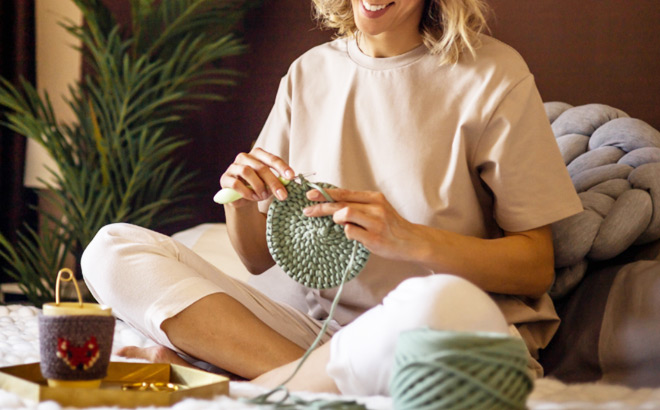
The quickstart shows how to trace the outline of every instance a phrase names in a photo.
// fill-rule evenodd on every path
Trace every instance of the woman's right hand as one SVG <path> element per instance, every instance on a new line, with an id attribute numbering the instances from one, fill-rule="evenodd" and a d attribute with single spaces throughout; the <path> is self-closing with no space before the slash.
<path id="1" fill-rule="evenodd" d="M 219 182 L 222 188 L 231 188 L 242 195 L 242 199 L 232 202 L 230 206 L 239 207 L 247 205 L 253 202 L 267 199 L 274 194 L 280 201 L 287 198 L 287 190 L 273 170 L 286 179 L 293 179 L 295 174 L 292 168 L 281 158 L 258 147 L 247 153 L 239 153 L 233 162 L 222 175 Z"/>

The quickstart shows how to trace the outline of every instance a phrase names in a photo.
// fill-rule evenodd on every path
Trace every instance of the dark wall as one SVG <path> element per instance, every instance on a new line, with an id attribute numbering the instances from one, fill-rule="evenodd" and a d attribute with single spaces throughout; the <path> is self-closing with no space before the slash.
<path id="1" fill-rule="evenodd" d="M 200 196 L 191 202 L 196 211 L 195 218 L 187 225 L 224 220 L 223 207 L 214 203 L 211 198 L 219 188 L 219 178 L 240 151 L 248 151 L 259 133 L 271 109 L 281 77 L 285 75 L 291 62 L 311 47 L 329 40 L 333 33 L 318 29 L 311 16 L 311 0 L 265 0 L 263 6 L 249 13 L 244 24 L 243 33 L 245 40 L 250 47 L 249 53 L 233 59 L 230 64 L 245 74 L 238 87 L 217 90 L 230 97 L 230 101 L 206 105 L 204 110 L 194 114 L 182 124 L 182 130 L 193 140 L 187 148 L 189 162 L 200 169 L 199 180 L 201 187 L 198 191 Z"/>
<path id="2" fill-rule="evenodd" d="M 491 25 L 494 36 L 508 43 L 518 50 L 528 62 L 544 101 L 564 101 L 574 105 L 590 103 L 601 103 L 613 106 L 660 129 L 660 0 L 534 0 L 530 1 L 508 0 L 491 0 L 496 18 Z"/>

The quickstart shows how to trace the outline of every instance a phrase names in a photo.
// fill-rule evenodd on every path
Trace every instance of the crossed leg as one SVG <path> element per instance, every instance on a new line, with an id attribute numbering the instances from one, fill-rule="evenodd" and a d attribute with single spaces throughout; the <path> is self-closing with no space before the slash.
<path id="1" fill-rule="evenodd" d="M 82 263 L 84 276 L 90 290 L 99 302 L 110 305 L 116 315 L 158 343 L 161 347 L 142 349 L 131 346 L 118 353 L 131 357 L 182 364 L 184 360 L 175 352 L 183 353 L 245 378 L 250 379 L 299 358 L 315 338 L 322 323 L 290 307 L 276 302 L 245 284 L 229 277 L 180 244 L 168 237 L 142 228 L 124 224 L 115 224 L 102 229 L 85 251 Z"/>
<path id="2" fill-rule="evenodd" d="M 227 277 L 188 249 L 166 237 L 144 229 L 121 224 L 103 230 L 87 249 L 82 261 L 84 277 L 96 299 L 112 306 L 119 316 L 165 347 L 183 352 L 258 383 L 273 386 L 282 382 L 292 373 L 298 359 L 315 338 L 321 326 L 319 322 L 288 306 L 279 304 L 246 285 Z M 373 308 L 342 329 L 332 340 L 315 351 L 288 386 L 296 390 L 341 392 L 355 394 L 388 394 L 388 380 L 396 339 L 401 331 L 423 326 L 439 329 L 465 331 L 508 331 L 505 318 L 488 295 L 463 279 L 446 274 L 405 280 L 386 297 L 382 304 Z M 144 351 L 130 349 L 124 353 L 149 359 L 174 360 L 173 352 L 158 348 Z M 332 329 L 323 341 L 330 340 Z M 99 267 L 98 260 L 106 260 Z"/>
<path id="3" fill-rule="evenodd" d="M 247 379 L 252 379 L 270 370 L 295 360 L 304 354 L 304 350 L 266 325 L 236 300 L 224 293 L 215 293 L 201 299 L 171 318 L 164 321 L 161 326 L 173 345 L 187 354 Z M 148 348 L 128 347 L 116 354 L 146 359 L 153 362 L 164 362 L 183 365 L 190 365 L 174 351 L 163 346 L 157 346 Z M 216 320 L 208 320 L 208 311 L 224 312 Z"/>

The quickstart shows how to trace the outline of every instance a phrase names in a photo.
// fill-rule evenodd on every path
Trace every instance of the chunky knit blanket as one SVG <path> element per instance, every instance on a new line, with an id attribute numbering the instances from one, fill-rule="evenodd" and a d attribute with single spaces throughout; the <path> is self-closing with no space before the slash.
<path id="1" fill-rule="evenodd" d="M 555 254 L 556 280 L 550 293 L 555 299 L 564 296 L 580 282 L 585 274 L 590 261 L 599 261 L 612 259 L 633 245 L 645 244 L 660 239 L 660 132 L 641 120 L 629 117 L 625 112 L 606 105 L 592 104 L 574 107 L 566 103 L 552 102 L 544 104 L 565 163 L 584 207 L 581 213 L 553 224 Z"/>

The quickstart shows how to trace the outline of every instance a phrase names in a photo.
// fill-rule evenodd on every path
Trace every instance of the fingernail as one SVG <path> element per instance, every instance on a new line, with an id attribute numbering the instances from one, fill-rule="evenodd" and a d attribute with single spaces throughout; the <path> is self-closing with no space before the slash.
<path id="1" fill-rule="evenodd" d="M 303 209 L 303 214 L 307 216 L 311 215 L 312 211 L 313 210 L 309 207 L 307 207 Z"/>
<path id="2" fill-rule="evenodd" d="M 253 200 L 258 201 L 262 200 L 261 199 L 260 196 L 255 193 L 253 194 L 252 195 Z"/>
<path id="3" fill-rule="evenodd" d="M 276 191 L 276 197 L 280 200 L 282 201 L 286 199 L 286 190 L 285 190 L 281 188 Z"/>
<path id="4" fill-rule="evenodd" d="M 289 180 L 294 178 L 295 174 L 290 170 L 286 170 L 285 173 L 286 178 L 289 179 Z"/>

